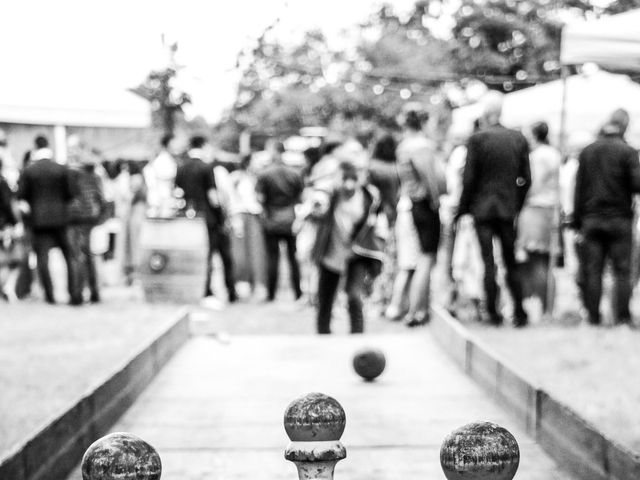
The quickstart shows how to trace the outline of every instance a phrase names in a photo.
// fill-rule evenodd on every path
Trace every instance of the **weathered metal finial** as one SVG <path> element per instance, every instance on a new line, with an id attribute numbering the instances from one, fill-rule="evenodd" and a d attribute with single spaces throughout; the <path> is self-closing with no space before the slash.
<path id="1" fill-rule="evenodd" d="M 440 461 L 447 480 L 512 480 L 515 475 L 519 465 L 520 455 L 518 443 L 509 431 L 493 423 L 487 422 L 474 422 L 466 425 L 454 431 L 445 438 L 440 451 Z"/>
<path id="2" fill-rule="evenodd" d="M 346 457 L 346 449 L 339 441 L 344 431 L 346 420 L 345 412 L 340 404 L 333 398 L 320 393 L 311 393 L 293 401 L 286 409 L 284 417 L 285 430 L 291 441 L 285 451 L 285 459 L 293 462 L 297 467 L 300 480 L 332 480 L 335 466 L 338 462 Z"/>
<path id="3" fill-rule="evenodd" d="M 162 467 L 160 457 L 154 448 L 145 441 L 134 435 L 127 433 L 113 433 L 103 437 L 92 444 L 84 454 L 81 467 L 83 480 L 157 480 L 161 479 Z"/>

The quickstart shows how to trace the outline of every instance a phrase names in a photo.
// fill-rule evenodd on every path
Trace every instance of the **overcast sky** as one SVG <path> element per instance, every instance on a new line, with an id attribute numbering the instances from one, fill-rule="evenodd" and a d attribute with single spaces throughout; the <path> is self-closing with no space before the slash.
<path id="1" fill-rule="evenodd" d="M 2 83 L 5 97 L 13 91 L 18 99 L 34 89 L 50 91 L 53 96 L 57 90 L 86 90 L 98 92 L 103 89 L 132 87 L 141 82 L 150 69 L 161 64 L 164 59 L 160 34 L 179 42 L 178 60 L 187 67 L 183 73 L 183 80 L 194 98 L 193 113 L 203 114 L 211 122 L 233 101 L 238 72 L 234 69 L 237 51 L 251 45 L 264 29 L 280 16 L 279 33 L 284 37 L 304 29 L 319 27 L 331 35 L 366 18 L 380 2 L 373 0 L 228 0 L 218 1 L 119 0 L 101 1 L 73 0 L 22 0 L 4 2 L 0 30 Z M 406 10 L 414 0 L 394 0 L 394 4 Z"/>

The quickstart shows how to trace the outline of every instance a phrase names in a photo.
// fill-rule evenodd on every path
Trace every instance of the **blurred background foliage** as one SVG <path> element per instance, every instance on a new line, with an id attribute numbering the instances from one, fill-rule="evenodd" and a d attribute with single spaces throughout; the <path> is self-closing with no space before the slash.
<path id="1" fill-rule="evenodd" d="M 368 16 L 363 12 L 364 21 L 344 34 L 339 45 L 332 44 L 320 31 L 308 31 L 297 41 L 284 43 L 273 34 L 278 22 L 269 26 L 250 49 L 239 53 L 237 63 L 242 72 L 234 105 L 215 129 L 223 148 L 235 148 L 240 131 L 246 129 L 270 136 L 295 135 L 301 127 L 313 125 L 355 129 L 354 136 L 374 135 L 373 127 L 395 128 L 395 118 L 402 104 L 410 100 L 420 101 L 445 118 L 452 107 L 467 101 L 465 92 L 473 82 L 480 81 L 492 88 L 507 92 L 560 77 L 559 49 L 561 29 L 567 18 L 590 18 L 617 13 L 640 7 L 640 0 L 590 1 L 580 0 L 421 0 L 408 12 L 399 13 L 388 3 Z"/>

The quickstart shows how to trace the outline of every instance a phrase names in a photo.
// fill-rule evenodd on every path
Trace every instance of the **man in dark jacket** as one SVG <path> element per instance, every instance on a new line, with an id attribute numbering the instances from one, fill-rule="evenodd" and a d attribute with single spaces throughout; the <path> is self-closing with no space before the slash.
<path id="1" fill-rule="evenodd" d="M 490 92 L 485 100 L 484 122 L 485 128 L 471 136 L 468 142 L 466 162 L 463 177 L 463 188 L 457 217 L 469 213 L 473 216 L 485 269 L 484 278 L 487 311 L 490 324 L 502 325 L 503 319 L 497 308 L 498 288 L 495 277 L 496 270 L 493 252 L 493 238 L 497 237 L 500 241 L 506 274 L 506 281 L 514 301 L 514 326 L 521 327 L 527 325 L 527 315 L 523 308 L 521 283 L 516 266 L 514 246 L 516 235 L 515 220 L 522 207 L 531 182 L 529 158 L 529 146 L 524 136 L 519 132 L 505 128 L 499 123 L 502 107 L 502 96 L 496 92 Z"/>
<path id="2" fill-rule="evenodd" d="M 615 292 L 613 304 L 615 322 L 631 324 L 629 301 L 631 293 L 631 280 L 630 276 L 632 240 L 632 194 L 640 192 L 640 166 L 637 152 L 623 140 L 629 121 L 628 112 L 619 109 L 603 128 L 599 139 L 584 149 L 579 156 L 579 165 L 576 177 L 573 225 L 579 232 L 580 254 L 584 275 L 583 298 L 590 323 L 596 325 L 601 322 L 599 309 L 602 290 L 603 267 L 607 258 L 611 260 L 615 281 Z"/>
<path id="3" fill-rule="evenodd" d="M 300 283 L 300 272 L 296 252 L 296 235 L 293 229 L 295 218 L 295 205 L 299 203 L 304 186 L 302 175 L 282 162 L 282 155 L 284 148 L 281 143 L 277 143 L 274 147 L 272 163 L 259 174 L 256 185 L 258 200 L 263 208 L 263 226 L 267 256 L 267 279 L 268 301 L 275 300 L 278 281 L 280 257 L 280 243 L 284 242 L 287 248 L 292 286 L 295 298 L 299 299 L 302 295 Z"/>
<path id="4" fill-rule="evenodd" d="M 68 217 L 68 204 L 74 196 L 74 190 L 68 168 L 53 161 L 53 154 L 49 147 L 48 141 L 43 135 L 35 138 L 36 149 L 29 164 L 24 170 L 19 182 L 18 197 L 29 205 L 31 227 L 33 232 L 33 247 L 37 257 L 38 271 L 44 291 L 46 301 L 51 304 L 55 303 L 53 287 L 48 264 L 50 248 L 59 247 L 67 265 L 67 283 L 71 305 L 80 305 L 82 302 L 77 290 L 76 281 L 76 261 L 67 235 Z"/>
<path id="5" fill-rule="evenodd" d="M 91 250 L 91 233 L 94 227 L 105 220 L 106 206 L 101 180 L 95 170 L 97 159 L 81 141 L 69 147 L 69 157 L 70 171 L 73 183 L 77 188 L 77 194 L 69 206 L 69 235 L 76 257 L 78 272 L 77 284 L 78 295 L 82 298 L 85 285 L 89 288 L 91 304 L 100 302 L 100 297 L 97 272 L 94 256 Z"/>
<path id="6" fill-rule="evenodd" d="M 208 231 L 209 249 L 207 256 L 207 273 L 205 283 L 204 297 L 212 296 L 211 282 L 213 270 L 212 257 L 217 251 L 220 255 L 224 270 L 225 284 L 227 289 L 229 302 L 235 302 L 238 298 L 235 288 L 235 283 L 227 219 L 221 204 L 220 196 L 217 190 L 213 166 L 204 162 L 206 140 L 203 136 L 197 135 L 191 138 L 186 160 L 177 169 L 175 185 L 183 191 L 187 209 L 192 209 L 198 215 L 204 217 Z"/>
<path id="7" fill-rule="evenodd" d="M 378 213 L 382 210 L 379 193 L 372 187 L 360 185 L 356 169 L 351 163 L 343 161 L 339 168 L 339 187 L 334 191 L 329 193 L 325 202 L 318 202 L 313 214 L 318 221 L 318 231 L 312 255 L 319 268 L 317 323 L 317 331 L 321 334 L 331 334 L 330 325 L 333 305 L 341 277 L 345 277 L 345 288 L 352 333 L 362 333 L 364 329 L 363 300 L 368 284 L 380 271 L 384 255 L 382 242 L 375 236 L 375 223 Z"/>

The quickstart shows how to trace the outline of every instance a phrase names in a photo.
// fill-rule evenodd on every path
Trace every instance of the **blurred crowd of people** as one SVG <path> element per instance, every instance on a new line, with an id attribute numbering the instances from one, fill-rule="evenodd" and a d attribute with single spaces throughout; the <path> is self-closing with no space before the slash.
<path id="1" fill-rule="evenodd" d="M 222 162 L 205 136 L 194 135 L 180 154 L 171 135 L 163 136 L 160 153 L 144 167 L 126 163 L 106 165 L 80 140 L 71 143 L 67 165 L 56 164 L 46 138 L 38 136 L 17 181 L 0 178 L 0 280 L 4 297 L 11 300 L 23 295 L 16 287 L 29 268 L 28 253 L 32 249 L 46 302 L 56 303 L 48 263 L 48 250 L 58 246 L 67 264 L 69 304 L 91 302 L 101 301 L 94 257 L 111 250 L 109 235 L 99 240 L 94 231 L 114 216 L 123 220 L 125 260 L 124 267 L 128 282 L 133 281 L 139 254 L 138 234 L 145 217 L 183 215 L 206 223 L 208 236 L 207 275 L 203 278 L 202 297 L 212 303 L 223 296 L 214 290 L 212 256 L 219 256 L 229 304 L 252 294 L 265 302 L 276 300 L 283 248 L 293 299 L 315 306 L 318 334 L 330 333 L 332 313 L 340 287 L 344 290 L 352 334 L 364 332 L 367 297 L 383 305 L 384 316 L 413 327 L 429 323 L 431 283 L 436 265 L 442 265 L 446 307 L 454 314 L 461 305 L 471 306 L 477 319 L 493 325 L 504 324 L 505 304 L 511 305 L 511 324 L 521 328 L 530 322 L 524 300 L 537 296 L 544 314 L 552 316 L 555 296 L 554 268 L 567 265 L 574 273 L 588 323 L 601 324 L 600 303 L 606 261 L 610 261 L 614 281 L 613 310 L 615 323 L 633 325 L 629 305 L 638 260 L 634 242 L 634 194 L 640 193 L 640 166 L 637 152 L 623 140 L 630 118 L 624 110 L 616 110 L 596 134 L 572 133 L 565 143 L 565 155 L 551 145 L 549 127 L 542 121 L 521 132 L 501 126 L 502 95 L 490 91 L 483 100 L 483 115 L 475 123 L 473 132 L 451 133 L 445 140 L 432 133 L 433 120 L 420 104 L 408 103 L 398 117 L 402 132 L 382 131 L 366 146 L 344 131 L 323 138 L 319 145 L 304 150 L 305 165 L 288 165 L 282 142 L 274 141 L 263 151 L 242 156 L 240 161 Z M 505 302 L 501 290 L 508 290 L 511 302 Z"/>
<path id="2" fill-rule="evenodd" d="M 109 214 L 108 203 L 104 195 L 103 183 L 96 169 L 100 162 L 99 157 L 75 137 L 69 138 L 69 152 L 66 166 L 54 161 L 54 155 L 45 136 L 40 135 L 35 138 L 33 149 L 26 152 L 18 175 L 0 175 L 0 227 L 1 237 L 0 260 L 0 293 L 5 300 L 14 301 L 30 294 L 34 276 L 34 259 L 44 298 L 50 304 L 56 303 L 53 280 L 49 265 L 49 253 L 54 247 L 60 250 L 67 268 L 67 287 L 70 305 L 81 305 L 85 299 L 95 304 L 101 300 L 96 270 L 95 259 L 90 247 L 92 229 L 105 221 Z M 6 148 L 6 137 L 3 132 L 0 144 Z"/>

